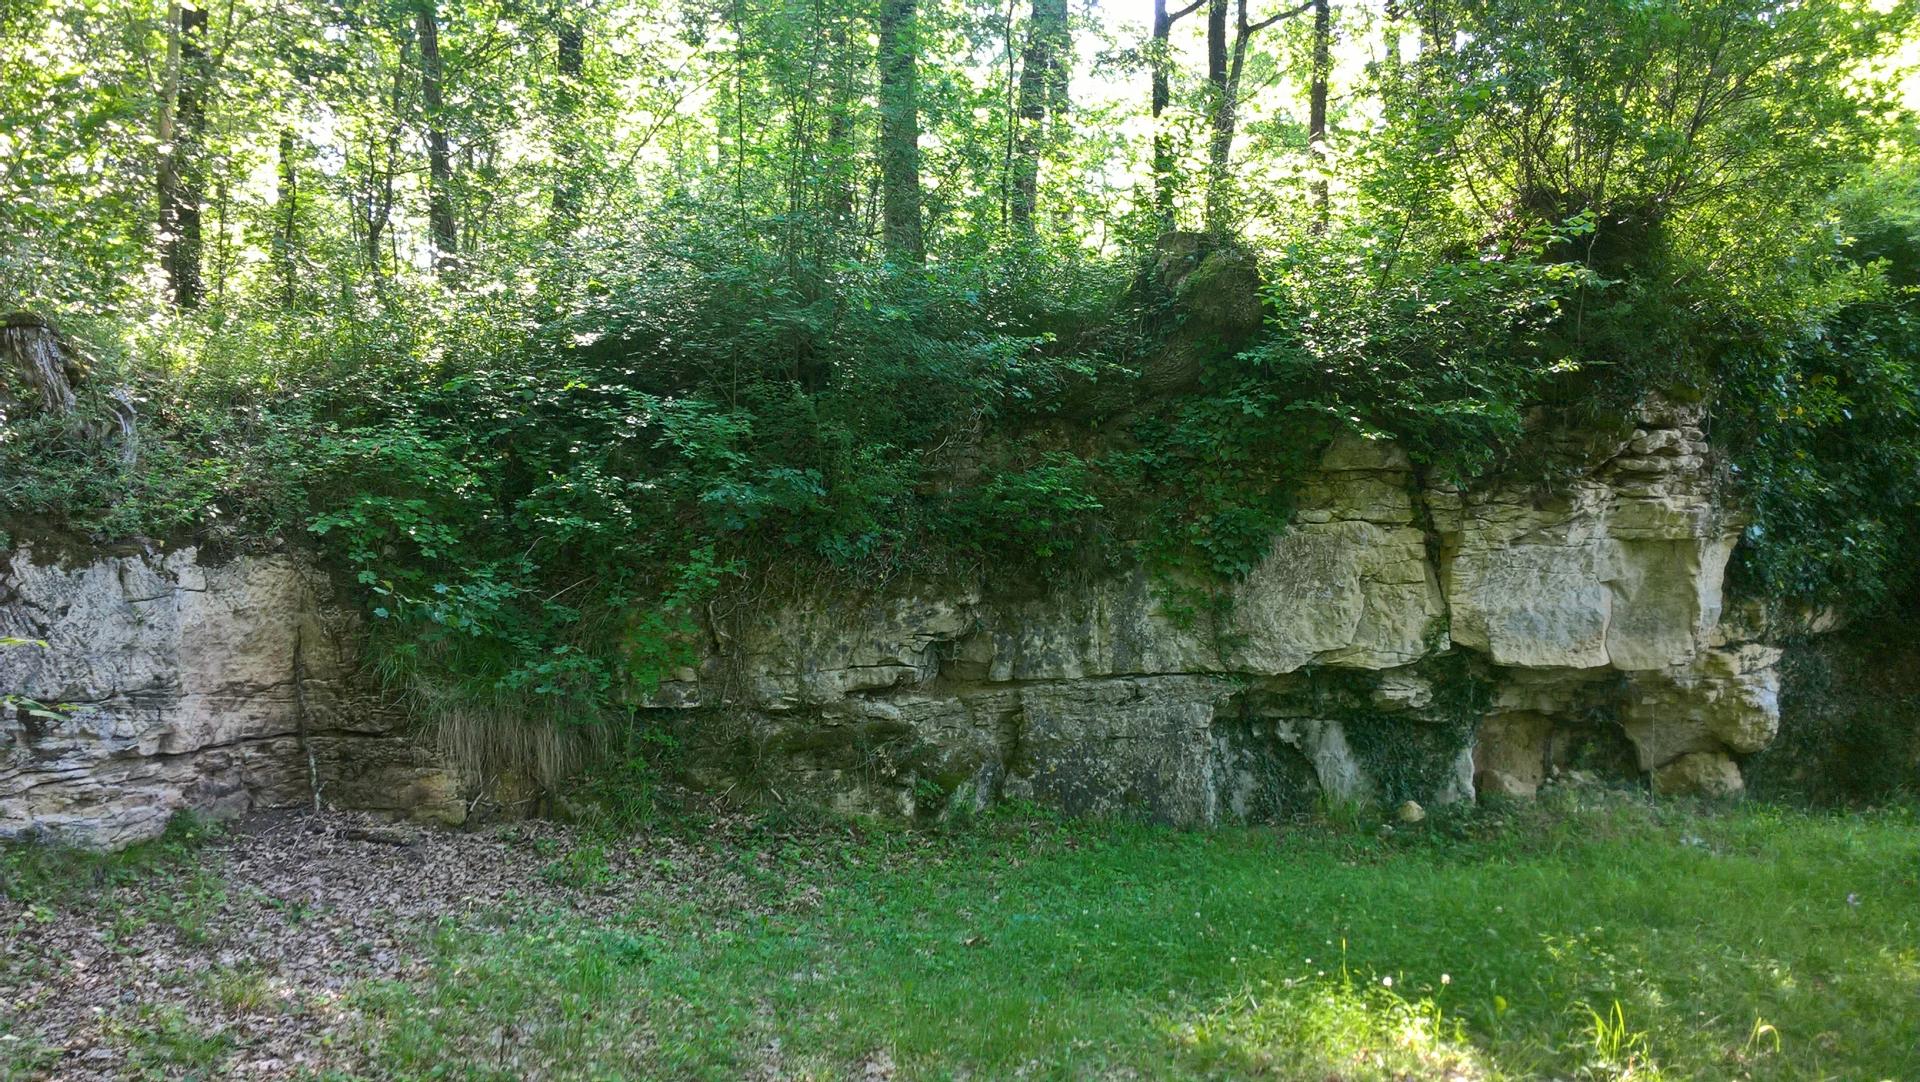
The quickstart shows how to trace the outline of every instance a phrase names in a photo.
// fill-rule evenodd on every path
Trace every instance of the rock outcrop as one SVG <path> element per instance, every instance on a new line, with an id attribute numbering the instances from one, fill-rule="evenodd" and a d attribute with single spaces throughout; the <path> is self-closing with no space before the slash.
<path id="1" fill-rule="evenodd" d="M 32 548 L 20 547 L 0 567 L 0 638 L 21 641 L 0 651 L 0 749 L 0 837 L 29 835 L 94 846 L 117 846 L 158 834 L 174 813 L 188 808 L 215 815 L 259 807 L 310 804 L 316 787 L 327 804 L 456 822 L 464 809 L 453 781 L 424 750 L 395 735 L 402 719 L 356 677 L 361 634 L 356 620 L 332 601 L 327 578 L 286 555 L 248 556 L 206 563 L 195 550 L 103 556 L 84 562 L 40 562 Z"/>
<path id="2" fill-rule="evenodd" d="M 1722 620 L 1721 582 L 1741 524 L 1718 503 L 1698 408 L 1656 403 L 1613 437 L 1568 436 L 1553 457 L 1571 466 L 1555 482 L 1449 491 L 1425 484 L 1395 446 L 1356 439 L 1336 441 L 1300 493 L 1296 519 L 1257 568 L 1196 617 L 1169 600 L 1198 588 L 1139 570 L 1014 598 L 975 583 L 904 586 L 856 598 L 842 589 L 737 610 L 703 630 L 708 654 L 636 703 L 682 736 L 691 777 L 722 788 L 811 796 L 851 809 L 929 818 L 1019 799 L 1079 814 L 1137 814 L 1183 823 L 1274 820 L 1332 801 L 1430 807 L 1487 795 L 1526 797 L 1558 779 L 1610 772 L 1640 776 L 1657 791 L 1726 794 L 1741 790 L 1740 759 L 1768 745 L 1779 725 L 1779 652 Z M 0 635 L 46 643 L 0 648 L 0 692 L 59 708 L 13 704 L 0 713 L 0 830 L 111 845 L 154 833 L 180 807 L 216 811 L 323 800 L 458 821 L 464 794 L 430 754 L 395 736 L 400 718 L 356 680 L 358 625 L 330 599 L 326 578 L 284 554 L 205 562 L 193 550 L 46 564 L 20 548 L 0 576 Z"/>
<path id="3" fill-rule="evenodd" d="M 684 728 L 696 766 L 716 784 L 804 789 L 854 808 L 926 816 L 1003 798 L 1031 800 L 1086 814 L 1141 810 L 1176 823 L 1258 819 L 1327 800 L 1456 801 L 1484 792 L 1528 797 L 1559 774 L 1587 768 L 1640 772 L 1660 791 L 1726 793 L 1741 787 L 1735 757 L 1764 748 L 1778 723 L 1776 650 L 1731 640 L 1721 626 L 1721 583 L 1740 525 L 1716 500 L 1698 409 L 1656 402 L 1616 438 L 1570 437 L 1554 453 L 1577 468 L 1552 485 L 1504 485 L 1468 492 L 1422 488 L 1405 456 L 1391 445 L 1346 438 L 1333 445 L 1304 491 L 1295 523 L 1212 619 L 1180 620 L 1162 583 L 1143 570 L 1036 598 L 1000 599 L 975 586 L 899 591 L 857 602 L 817 597 L 736 617 L 710 638 L 726 646 L 645 702 Z"/>

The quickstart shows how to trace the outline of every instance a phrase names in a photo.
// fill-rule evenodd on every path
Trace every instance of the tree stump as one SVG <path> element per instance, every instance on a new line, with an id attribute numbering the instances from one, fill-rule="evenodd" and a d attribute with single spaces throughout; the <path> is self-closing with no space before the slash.
<path id="1" fill-rule="evenodd" d="M 16 313 L 0 317 L 0 422 L 31 408 L 61 416 L 72 412 L 76 404 L 74 387 L 84 376 L 83 366 L 52 324 L 33 314 Z"/>

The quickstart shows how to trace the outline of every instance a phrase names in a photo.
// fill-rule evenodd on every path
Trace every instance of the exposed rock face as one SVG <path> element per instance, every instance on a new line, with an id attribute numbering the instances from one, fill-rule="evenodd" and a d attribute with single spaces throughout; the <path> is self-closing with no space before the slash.
<path id="1" fill-rule="evenodd" d="M 684 736 L 695 781 L 825 798 L 846 808 L 928 818 L 1016 798 L 1079 814 L 1142 813 L 1177 823 L 1273 820 L 1332 801 L 1433 807 L 1486 794 L 1525 798 L 1557 778 L 1607 770 L 1644 776 L 1657 791 L 1731 794 L 1743 786 L 1737 758 L 1765 748 L 1778 728 L 1780 653 L 1722 621 L 1721 582 L 1739 525 L 1716 504 L 1698 410 L 1657 404 L 1614 438 L 1568 437 L 1559 455 L 1580 467 L 1554 486 L 1505 485 L 1466 493 L 1425 488 L 1397 448 L 1350 438 L 1335 443 L 1301 493 L 1296 521 L 1215 615 L 1181 619 L 1168 583 L 1143 570 L 1017 599 L 950 583 L 751 609 L 706 629 L 711 654 L 640 703 Z M 47 648 L 0 648 L 0 692 L 72 706 L 52 719 L 13 707 L 0 716 L 0 835 L 34 832 L 105 845 L 154 834 L 175 809 L 226 810 L 310 801 L 309 757 L 326 801 L 446 820 L 462 817 L 457 785 L 424 751 L 393 736 L 398 719 L 355 681 L 357 624 L 330 602 L 326 581 L 289 557 L 247 557 L 206 565 L 192 551 L 46 566 L 17 550 L 0 579 L 0 636 L 47 640 Z"/>
<path id="2" fill-rule="evenodd" d="M 1734 758 L 1766 746 L 1778 723 L 1778 650 L 1734 640 L 1720 628 L 1722 580 L 1739 526 L 1713 499 L 1709 456 L 1694 408 L 1655 404 L 1617 438 L 1569 437 L 1559 455 L 1583 464 L 1575 476 L 1542 491 L 1512 484 L 1469 493 L 1421 489 L 1405 456 L 1388 444 L 1342 439 L 1327 452 L 1292 528 L 1233 593 L 1220 621 L 1176 619 L 1163 584 L 1143 570 L 1035 599 L 996 599 L 973 587 L 901 592 L 855 604 L 825 600 L 761 611 L 714 636 L 731 647 L 647 702 L 678 717 L 694 747 L 696 768 L 718 782 L 811 790 L 851 807 L 927 816 L 1000 798 L 1030 799 L 1084 814 L 1141 810 L 1176 823 L 1268 818 L 1330 799 L 1447 802 L 1486 793 L 1528 797 L 1563 771 L 1592 767 L 1642 771 L 1660 791 L 1730 793 L 1741 787 Z"/>
<path id="3" fill-rule="evenodd" d="M 260 807 L 309 803 L 315 780 L 326 803 L 457 822 L 464 808 L 450 778 L 420 749 L 394 735 L 400 719 L 354 677 L 360 636 L 355 620 L 331 604 L 326 578 L 286 556 L 246 556 L 206 565 L 191 548 L 159 555 L 106 556 L 81 564 L 38 563 L 24 546 L 0 565 L 0 636 L 45 643 L 0 648 L 0 694 L 25 697 L 52 709 L 45 712 L 19 704 L 0 708 L 0 837 L 28 834 L 95 846 L 117 846 L 157 834 L 176 811 L 189 808 L 216 815 Z"/>
<path id="4" fill-rule="evenodd" d="M 1642 420 L 1649 425 L 1600 453 L 1600 461 L 1583 476 L 1549 494 L 1508 486 L 1474 494 L 1434 493 L 1434 522 L 1444 544 L 1442 568 L 1456 643 L 1485 652 L 1498 664 L 1534 668 L 1647 670 L 1687 663 L 1720 617 L 1722 576 L 1738 534 L 1711 496 L 1704 443 L 1696 411 L 1657 406 Z"/>

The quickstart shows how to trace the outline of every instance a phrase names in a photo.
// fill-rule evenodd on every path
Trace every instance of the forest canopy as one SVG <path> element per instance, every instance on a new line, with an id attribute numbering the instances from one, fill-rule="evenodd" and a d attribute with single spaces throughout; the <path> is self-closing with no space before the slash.
<path id="1" fill-rule="evenodd" d="M 362 587 L 392 674 L 426 698 L 590 720 L 683 661 L 696 614 L 753 570 L 880 581 L 899 574 L 1060 574 L 1142 559 L 1182 583 L 1243 573 L 1287 520 L 1293 480 L 1336 431 L 1399 439 L 1432 484 L 1530 468 L 1526 440 L 1543 422 L 1613 425 L 1649 393 L 1705 401 L 1749 525 L 1739 580 L 1756 597 L 1872 609 L 1911 594 L 1920 505 L 1920 143 L 1915 137 L 1916 6 L 1909 0 L 1415 0 L 1409 3 L 1000 0 L 206 0 L 14 0 L 0 11 L 0 307 L 55 324 L 89 369 L 73 411 L 10 415 L 0 430 L 0 510 L 9 529 L 236 543 L 277 533 L 313 543 Z"/>

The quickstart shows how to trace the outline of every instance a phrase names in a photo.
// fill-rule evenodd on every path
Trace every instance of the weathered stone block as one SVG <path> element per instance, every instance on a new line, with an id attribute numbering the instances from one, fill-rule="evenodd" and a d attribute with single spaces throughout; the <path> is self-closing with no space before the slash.
<path id="1" fill-rule="evenodd" d="M 0 636 L 43 641 L 41 646 L 0 647 L 0 691 L 56 707 L 50 717 L 18 707 L 0 710 L 0 836 L 32 835 L 109 848 L 156 835 L 182 809 L 220 816 L 252 808 L 308 803 L 316 774 L 323 798 L 335 803 L 457 823 L 465 810 L 453 779 L 425 753 L 396 735 L 400 720 L 357 673 L 361 630 L 350 613 L 331 604 L 326 578 L 288 556 L 248 556 L 204 564 L 196 551 L 107 556 L 80 564 L 38 563 L 29 548 L 13 551 L 0 575 Z"/>

